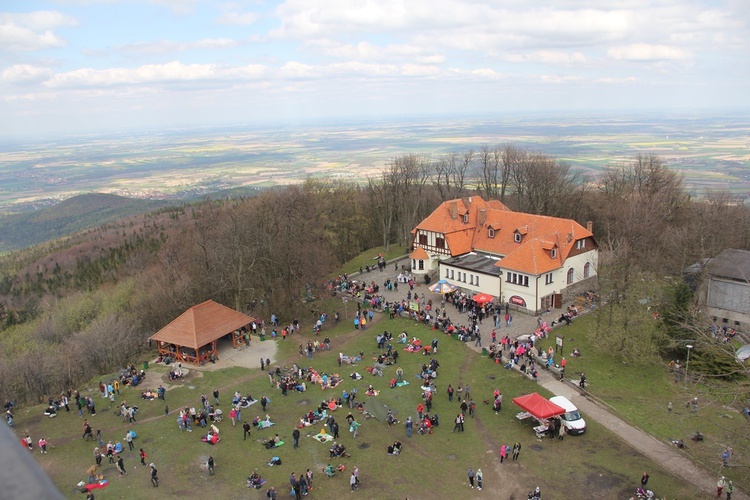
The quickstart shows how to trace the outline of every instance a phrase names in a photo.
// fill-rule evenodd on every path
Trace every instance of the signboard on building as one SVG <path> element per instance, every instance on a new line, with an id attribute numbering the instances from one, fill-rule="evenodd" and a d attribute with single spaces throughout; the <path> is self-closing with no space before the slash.
<path id="1" fill-rule="evenodd" d="M 517 305 L 522 307 L 526 307 L 526 303 L 525 299 L 519 296 L 515 295 L 510 297 L 509 302 L 510 304 Z"/>

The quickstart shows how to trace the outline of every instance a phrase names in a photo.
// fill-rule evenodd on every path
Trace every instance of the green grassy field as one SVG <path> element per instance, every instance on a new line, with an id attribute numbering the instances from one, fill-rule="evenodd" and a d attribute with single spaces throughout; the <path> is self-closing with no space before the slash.
<path id="1" fill-rule="evenodd" d="M 364 420 L 358 412 L 353 412 L 362 424 L 359 437 L 353 439 L 342 424 L 340 440 L 352 455 L 350 459 L 336 459 L 332 465 L 345 464 L 347 472 L 358 465 L 363 486 L 355 495 L 366 498 L 451 498 L 470 495 L 465 473 L 469 466 L 484 470 L 485 494 L 509 498 L 522 498 L 538 484 L 549 498 L 580 498 L 594 494 L 599 498 L 627 498 L 633 493 L 643 470 L 650 471 L 653 490 L 678 498 L 692 498 L 694 492 L 591 420 L 586 435 L 566 438 L 563 442 L 535 439 L 529 422 L 517 422 L 511 398 L 542 388 L 494 364 L 453 339 L 440 334 L 438 392 L 433 409 L 440 416 L 441 424 L 432 435 L 407 438 L 402 424 L 392 428 L 374 419 Z M 429 343 L 437 333 L 407 321 L 379 319 L 365 332 L 353 331 L 348 321 L 324 332 L 332 337 L 332 350 L 315 356 L 312 361 L 297 355 L 298 337 L 281 342 L 278 354 L 282 367 L 298 361 L 323 372 L 347 375 L 355 369 L 366 377 L 357 383 L 348 378 L 336 389 L 324 392 L 318 387 L 283 397 L 278 389 L 270 389 L 268 377 L 258 369 L 230 368 L 213 372 L 193 370 L 184 384 L 167 392 L 167 403 L 172 411 L 184 405 L 198 406 L 201 393 L 210 394 L 216 386 L 221 390 L 224 409 L 235 390 L 259 398 L 264 394 L 271 398 L 269 413 L 276 425 L 267 430 L 253 430 L 251 439 L 243 442 L 241 426 L 233 428 L 228 418 L 220 424 L 222 439 L 215 447 L 200 442 L 201 429 L 180 433 L 175 423 L 176 414 L 164 417 L 164 402 L 139 400 L 140 389 L 159 385 L 166 368 L 151 367 L 145 386 L 123 391 L 120 398 L 138 404 L 141 409 L 132 427 L 138 434 L 135 453 L 124 452 L 128 475 L 119 479 L 113 465 L 102 464 L 110 486 L 96 494 L 98 498 L 154 498 L 148 474 L 138 463 L 137 450 L 142 446 L 158 467 L 161 480 L 159 496 L 193 495 L 220 498 L 260 498 L 265 492 L 245 488 L 245 479 L 256 467 L 268 483 L 286 492 L 290 472 L 315 471 L 314 497 L 336 498 L 348 494 L 348 477 L 325 478 L 320 469 L 328 463 L 328 447 L 304 435 L 318 433 L 320 426 L 304 428 L 299 450 L 292 449 L 291 431 L 300 417 L 327 397 L 337 396 L 357 385 L 361 401 L 368 383 L 382 391 L 376 398 L 395 409 L 402 423 L 408 415 L 415 415 L 421 392 L 416 374 L 427 357 L 400 351 L 399 363 L 411 385 L 390 390 L 387 385 L 397 366 L 388 367 L 385 377 L 371 377 L 364 369 L 378 353 L 373 336 L 385 329 L 397 334 L 402 330 Z M 16 423 L 17 434 L 30 433 L 35 442 L 43 435 L 51 442 L 50 454 L 34 455 L 62 491 L 71 497 L 80 497 L 74 484 L 85 479 L 85 471 L 93 462 L 93 443 L 80 440 L 82 420 L 72 413 L 49 419 L 42 416 L 43 407 L 18 409 Z M 477 406 L 477 418 L 467 417 L 465 433 L 452 433 L 452 421 L 458 411 L 458 402 L 449 403 L 444 391 L 449 383 L 455 387 L 469 383 Z M 104 441 L 122 439 L 130 426 L 111 413 L 100 396 L 96 396 L 98 415 L 89 419 L 96 429 L 102 429 Z M 498 446 L 519 441 L 523 446 L 520 462 L 499 465 Z M 352 356 L 363 350 L 365 359 L 356 367 L 337 367 L 336 359 L 339 351 Z M 482 400 L 491 399 L 494 388 L 502 390 L 506 402 L 498 416 Z M 278 432 L 286 444 L 273 452 L 264 450 L 258 441 Z M 403 455 L 396 457 L 386 455 L 386 446 L 396 439 L 405 443 Z M 217 474 L 209 477 L 204 465 L 209 453 L 215 457 Z M 242 412 L 247 421 L 262 413 L 258 403 Z M 282 458 L 282 467 L 268 467 L 266 463 L 273 454 Z M 338 423 L 344 422 L 349 409 L 339 409 L 335 414 Z M 97 378 L 88 387 L 96 388 Z"/>
<path id="2" fill-rule="evenodd" d="M 540 348 L 545 349 L 553 345 L 555 335 L 565 336 L 565 353 L 569 353 L 577 346 L 584 355 L 579 358 L 567 357 L 566 374 L 586 373 L 588 390 L 598 399 L 604 402 L 622 419 L 665 441 L 672 439 L 683 439 L 687 447 L 684 451 L 694 461 L 708 471 L 714 471 L 717 475 L 724 474 L 733 479 L 735 485 L 745 490 L 750 486 L 750 472 L 744 465 L 723 470 L 721 462 L 721 453 L 727 445 L 734 449 L 733 462 L 738 465 L 745 463 L 749 445 L 746 419 L 731 405 L 733 398 L 712 393 L 705 386 L 676 381 L 666 362 L 655 366 L 635 366 L 612 362 L 612 358 L 594 348 L 586 333 L 595 328 L 596 312 L 576 320 L 572 325 L 556 329 L 550 338 L 539 343 Z M 699 411 L 692 414 L 686 404 L 695 396 L 699 396 Z M 703 442 L 693 442 L 689 439 L 698 430 L 706 436 Z M 729 393 L 736 381 L 724 385 Z M 668 405 L 672 401 L 673 411 L 668 411 Z"/>

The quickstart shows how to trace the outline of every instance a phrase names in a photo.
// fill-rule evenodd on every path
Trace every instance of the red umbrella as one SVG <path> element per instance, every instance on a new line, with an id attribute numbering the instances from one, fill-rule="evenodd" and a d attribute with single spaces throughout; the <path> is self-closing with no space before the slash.
<path id="1" fill-rule="evenodd" d="M 486 293 L 479 293 L 472 297 L 473 301 L 479 304 L 485 304 L 493 301 L 494 297 Z"/>

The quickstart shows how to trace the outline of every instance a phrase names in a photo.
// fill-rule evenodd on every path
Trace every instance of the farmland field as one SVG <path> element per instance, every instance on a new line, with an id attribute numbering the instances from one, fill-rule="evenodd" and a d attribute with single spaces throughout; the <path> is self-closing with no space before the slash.
<path id="1" fill-rule="evenodd" d="M 307 177 L 343 179 L 360 183 L 375 174 L 397 154 L 414 153 L 436 157 L 442 154 L 510 143 L 549 154 L 581 171 L 594 174 L 611 165 L 626 161 L 639 152 L 660 155 L 668 165 L 683 172 L 694 195 L 702 195 L 706 189 L 726 189 L 744 197 L 750 190 L 750 120 L 740 114 L 709 115 L 611 116 L 578 115 L 493 117 L 489 118 L 433 118 L 420 120 L 349 123 L 313 123 L 284 127 L 235 126 L 72 137 L 64 139 L 1 143 L 0 151 L 0 213 L 15 212 L 46 206 L 79 193 L 101 192 L 148 199 L 183 199 L 237 187 L 251 189 L 297 182 Z"/>

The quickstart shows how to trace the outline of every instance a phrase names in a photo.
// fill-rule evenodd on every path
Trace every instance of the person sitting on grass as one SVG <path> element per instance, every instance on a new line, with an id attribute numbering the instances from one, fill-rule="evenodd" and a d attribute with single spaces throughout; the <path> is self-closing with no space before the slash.
<path id="1" fill-rule="evenodd" d="M 263 441 L 263 445 L 264 445 L 266 449 L 270 449 L 276 447 L 280 441 L 279 435 L 277 433 L 274 438 Z"/>
<path id="2" fill-rule="evenodd" d="M 393 444 L 389 445 L 387 451 L 389 455 L 399 455 L 401 451 L 402 447 L 401 443 L 397 441 L 396 440 Z"/>

